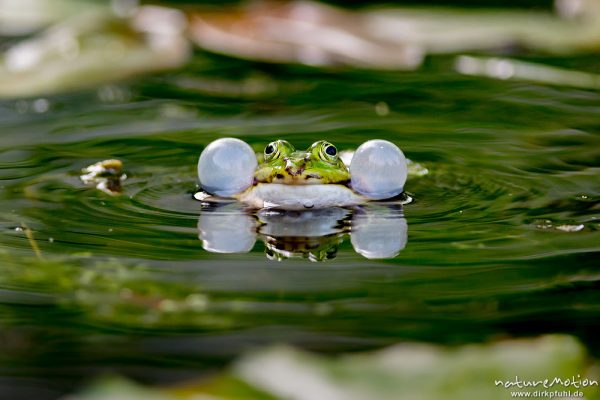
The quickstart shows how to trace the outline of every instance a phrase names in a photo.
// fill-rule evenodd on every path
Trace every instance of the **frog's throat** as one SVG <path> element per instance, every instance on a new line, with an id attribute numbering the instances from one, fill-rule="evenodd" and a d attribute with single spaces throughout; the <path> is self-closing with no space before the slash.
<path id="1" fill-rule="evenodd" d="M 339 207 L 350 206 L 365 203 L 368 199 L 354 192 L 346 186 L 336 184 L 306 185 L 290 185 L 274 183 L 260 183 L 241 193 L 234 197 L 254 208 L 276 208 L 294 210 L 298 210 L 316 208 Z"/>

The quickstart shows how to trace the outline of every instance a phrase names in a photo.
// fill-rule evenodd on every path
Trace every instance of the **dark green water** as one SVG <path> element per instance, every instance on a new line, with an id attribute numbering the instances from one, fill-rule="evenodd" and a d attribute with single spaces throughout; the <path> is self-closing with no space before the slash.
<path id="1" fill-rule="evenodd" d="M 598 92 L 460 76 L 452 70 L 452 58 L 434 58 L 416 73 L 325 71 L 296 67 L 268 66 L 197 55 L 185 70 L 77 93 L 46 98 L 47 103 L 32 100 L 0 102 L 0 385 L 16 397 L 52 398 L 106 372 L 115 372 L 148 382 L 173 382 L 211 372 L 251 347 L 280 341 L 327 353 L 376 348 L 405 340 L 456 344 L 563 331 L 577 336 L 598 356 L 600 255 L 600 96 Z M 409 158 L 427 167 L 430 174 L 409 180 L 405 188 L 415 199 L 403 208 L 408 234 L 406 247 L 393 259 L 369 260 L 356 253 L 346 233 L 335 258 L 319 264 L 303 259 L 269 261 L 261 240 L 246 254 L 221 254 L 205 251 L 197 235 L 201 204 L 193 199 L 197 158 L 206 144 L 222 136 L 240 137 L 259 151 L 271 140 L 282 137 L 302 148 L 319 139 L 331 140 L 340 149 L 355 148 L 367 139 L 380 138 L 396 142 Z M 82 167 L 107 158 L 122 159 L 128 176 L 121 196 L 111 196 L 79 181 Z M 593 72 L 598 62 L 590 58 L 535 60 Z M 29 227 L 42 256 L 37 257 L 23 227 Z"/>

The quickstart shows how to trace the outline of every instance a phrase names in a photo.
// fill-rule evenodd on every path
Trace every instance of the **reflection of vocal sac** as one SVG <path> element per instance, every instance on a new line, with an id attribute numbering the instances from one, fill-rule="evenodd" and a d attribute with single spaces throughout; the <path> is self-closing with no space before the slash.
<path id="1" fill-rule="evenodd" d="M 349 234 L 352 245 L 356 252 L 369 259 L 394 258 L 407 244 L 407 223 L 400 205 L 369 204 L 351 209 L 333 207 L 322 209 L 298 211 L 263 210 L 255 214 L 247 211 L 238 203 L 213 204 L 203 209 L 198 220 L 199 237 L 205 250 L 216 253 L 248 253 L 254 246 L 257 237 L 264 242 L 266 255 L 270 259 L 307 258 L 313 261 L 321 261 L 336 257 L 338 246 L 343 242 L 345 234 Z"/>

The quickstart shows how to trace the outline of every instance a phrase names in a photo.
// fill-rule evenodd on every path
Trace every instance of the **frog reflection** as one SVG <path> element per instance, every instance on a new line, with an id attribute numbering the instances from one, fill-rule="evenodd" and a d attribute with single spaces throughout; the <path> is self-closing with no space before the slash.
<path id="1" fill-rule="evenodd" d="M 307 258 L 312 261 L 322 261 L 335 258 L 338 247 L 343 241 L 344 232 L 349 223 L 350 215 L 349 210 L 335 207 L 322 209 L 301 211 L 285 211 L 263 210 L 256 215 L 261 224 L 258 229 L 258 233 L 265 245 L 265 252 L 268 259 L 280 260 L 288 258 Z"/>
<path id="2" fill-rule="evenodd" d="M 255 213 L 247 210 L 238 203 L 213 204 L 204 205 L 198 221 L 199 237 L 205 250 L 217 253 L 247 253 L 253 248 L 257 238 L 264 242 L 266 258 L 273 260 L 281 260 L 291 258 L 303 258 L 313 261 L 323 261 L 335 258 L 339 248 L 347 234 L 355 251 L 365 257 L 371 259 L 393 258 L 405 247 L 407 240 L 407 224 L 402 211 L 402 206 L 396 203 L 359 206 L 350 209 L 334 207 L 322 209 L 297 211 L 271 210 L 261 210 Z"/>
<path id="3" fill-rule="evenodd" d="M 306 258 L 312 261 L 323 261 L 335 258 L 337 255 L 338 247 L 343 241 L 343 235 L 333 235 L 317 238 L 305 238 L 307 240 L 302 240 L 303 238 L 295 238 L 283 237 L 279 238 L 273 237 L 264 237 L 265 250 L 265 254 L 268 259 L 279 261 L 290 258 Z"/>

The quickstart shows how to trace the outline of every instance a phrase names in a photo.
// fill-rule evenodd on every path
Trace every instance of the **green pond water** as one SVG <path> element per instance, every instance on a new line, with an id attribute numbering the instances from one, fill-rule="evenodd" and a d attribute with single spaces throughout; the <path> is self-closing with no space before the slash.
<path id="1" fill-rule="evenodd" d="M 286 343 L 327 354 L 378 348 L 405 340 L 450 344 L 484 342 L 504 337 L 563 332 L 577 336 L 594 356 L 600 354 L 600 263 L 600 92 L 463 76 L 453 71 L 453 57 L 431 57 L 420 71 L 408 73 L 318 69 L 257 64 L 198 54 L 183 70 L 51 97 L 0 102 L 0 386 L 18 397 L 53 398 L 76 389 L 90 379 L 110 371 L 149 383 L 175 382 L 212 373 L 250 348 L 273 343 Z M 226 254 L 207 251 L 198 236 L 232 223 L 223 210 L 205 207 L 191 196 L 196 189 L 196 165 L 200 152 L 210 141 L 226 136 L 241 138 L 259 153 L 269 141 L 282 137 L 302 149 L 318 139 L 328 139 L 341 150 L 354 149 L 368 139 L 380 138 L 396 142 L 410 159 L 428 169 L 428 175 L 409 178 L 405 188 L 415 201 L 402 207 L 375 211 L 380 223 L 395 217 L 392 233 L 401 244 L 397 256 L 370 260 L 355 251 L 349 229 L 366 210 L 347 209 L 308 218 L 321 229 L 308 238 L 262 230 L 247 253 Z M 106 158 L 122 159 L 127 176 L 120 196 L 112 196 L 78 179 L 82 168 Z M 534 59 L 530 61 L 587 71 L 597 68 L 596 57 Z M 305 254 L 321 246 L 329 250 L 328 261 L 312 263 L 307 257 L 273 260 L 274 248 Z M 207 229 L 201 218 L 214 215 Z M 235 209 L 241 219 L 255 217 Z"/>

